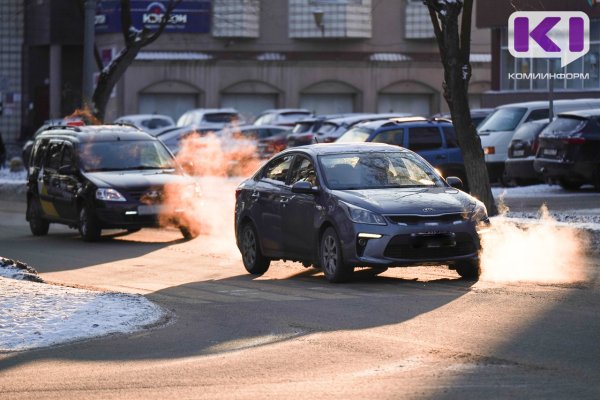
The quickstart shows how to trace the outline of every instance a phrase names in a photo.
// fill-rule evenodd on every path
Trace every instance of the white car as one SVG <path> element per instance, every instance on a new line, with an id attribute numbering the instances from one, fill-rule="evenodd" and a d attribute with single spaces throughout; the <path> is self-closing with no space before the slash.
<path id="1" fill-rule="evenodd" d="M 536 101 L 531 102 L 509 104 L 497 107 L 477 128 L 485 156 L 485 160 L 490 180 L 504 182 L 505 162 L 508 158 L 508 148 L 515 132 L 523 123 L 549 118 L 549 101 Z M 572 100 L 554 100 L 554 115 L 561 112 L 587 109 L 600 108 L 600 99 L 576 99 Z"/>
<path id="2" fill-rule="evenodd" d="M 192 126 L 200 128 L 219 130 L 231 123 L 243 124 L 243 119 L 237 110 L 230 108 L 224 108 L 220 109 L 195 109 L 187 111 L 177 120 L 177 127 Z"/>
<path id="3" fill-rule="evenodd" d="M 136 114 L 134 115 L 126 115 L 118 118 L 113 122 L 116 124 L 129 124 L 147 132 L 154 136 L 168 128 L 175 126 L 175 122 L 170 116 L 155 114 Z"/>

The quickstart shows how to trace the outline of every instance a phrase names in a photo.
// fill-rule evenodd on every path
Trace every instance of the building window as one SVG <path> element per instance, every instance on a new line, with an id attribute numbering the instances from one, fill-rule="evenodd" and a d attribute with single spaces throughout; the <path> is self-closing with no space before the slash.
<path id="1" fill-rule="evenodd" d="M 432 25 L 428 8 L 424 5 L 422 0 L 408 0 L 405 10 L 405 39 L 431 39 L 436 37 Z"/>
<path id="2" fill-rule="evenodd" d="M 532 76 L 528 79 L 511 79 L 509 75 L 513 73 L 576 73 L 589 74 L 589 79 L 578 79 L 574 80 L 558 79 L 553 80 L 554 89 L 558 91 L 563 90 L 600 90 L 600 20 L 590 22 L 591 40 L 589 53 L 566 66 L 565 68 L 560 68 L 560 59 L 515 59 L 508 50 L 508 32 L 506 28 L 502 30 L 500 66 L 501 80 L 501 90 L 512 91 L 522 91 L 549 90 L 549 79 L 536 79 Z"/>

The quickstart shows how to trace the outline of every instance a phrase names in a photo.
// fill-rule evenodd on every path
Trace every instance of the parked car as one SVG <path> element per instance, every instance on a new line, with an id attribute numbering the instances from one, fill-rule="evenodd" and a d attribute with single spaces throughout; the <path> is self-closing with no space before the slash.
<path id="1" fill-rule="evenodd" d="M 600 192 L 600 109 L 593 110 L 582 110 L 562 113 L 541 132 L 539 139 L 540 145 L 534 163 L 535 171 L 542 173 L 545 178 L 558 182 L 564 189 L 571 190 L 579 189 L 583 184 L 593 184 L 596 190 Z"/>
<path id="2" fill-rule="evenodd" d="M 183 127 L 178 127 L 166 129 L 157 135 L 156 138 L 163 142 L 168 149 L 176 156 L 180 150 L 183 140 L 184 140 L 192 135 L 196 135 L 200 137 L 206 136 L 206 135 L 211 133 L 216 134 L 217 131 L 211 128 L 206 128 L 202 129 L 191 126 L 185 126 Z"/>
<path id="3" fill-rule="evenodd" d="M 125 229 L 133 231 L 146 227 L 158 226 L 160 216 L 167 218 L 180 229 L 185 238 L 196 236 L 195 230 L 188 224 L 189 220 L 183 209 L 166 210 L 163 202 L 165 185 L 178 185 L 191 196 L 195 196 L 197 192 L 194 182 L 185 175 L 168 150 L 161 142 L 147 133 L 131 127 L 108 125 L 78 127 L 54 126 L 39 134 L 34 143 L 27 186 L 27 206 L 26 217 L 33 235 L 40 236 L 48 233 L 50 223 L 59 223 L 78 229 L 84 241 L 95 241 L 100 237 L 102 229 Z"/>
<path id="4" fill-rule="evenodd" d="M 291 129 L 287 126 L 265 125 L 245 125 L 238 127 L 226 128 L 220 131 L 219 135 L 225 140 L 240 138 L 250 140 L 256 147 L 258 158 L 268 158 L 277 153 L 285 149 L 287 144 L 287 137 Z"/>
<path id="5" fill-rule="evenodd" d="M 463 160 L 454 129 L 453 125 L 445 119 L 435 119 L 431 120 L 421 117 L 405 117 L 407 118 L 391 119 L 362 123 L 355 126 L 339 138 L 336 143 L 373 142 L 400 146 L 411 150 L 417 153 L 438 169 L 444 177 L 451 176 L 459 177 L 464 184 L 464 188 L 468 191 L 468 184 Z"/>
<path id="6" fill-rule="evenodd" d="M 175 126 L 175 122 L 170 116 L 155 114 L 135 114 L 133 115 L 126 115 L 118 118 L 113 122 L 116 124 L 129 124 L 147 132 L 154 136 L 168 128 Z"/>
<path id="7" fill-rule="evenodd" d="M 355 115 L 362 115 L 352 113 L 350 114 L 340 114 L 320 115 L 303 119 L 297 122 L 292 131 L 288 136 L 287 147 L 294 147 L 308 145 L 314 143 L 314 137 L 324 122 L 331 119 L 347 117 Z"/>
<path id="8" fill-rule="evenodd" d="M 546 119 L 522 124 L 515 132 L 508 149 L 508 157 L 505 163 L 505 170 L 506 180 L 514 183 L 518 185 L 524 185 L 539 182 L 543 180 L 543 176 L 534 170 L 534 162 L 535 156 L 539 147 L 539 136 L 544 128 L 549 124 L 550 120 Z"/>
<path id="9" fill-rule="evenodd" d="M 394 118 L 409 117 L 413 114 L 403 113 L 393 113 L 391 114 L 359 114 L 341 118 L 337 118 L 325 121 L 316 133 L 314 138 L 314 142 L 319 143 L 329 143 L 334 142 L 344 133 L 355 125 L 363 122 L 380 120 Z"/>
<path id="10" fill-rule="evenodd" d="M 196 109 L 185 112 L 177 121 L 177 127 L 189 126 L 193 126 L 198 128 L 219 130 L 223 128 L 227 125 L 233 123 L 243 124 L 244 120 L 238 111 L 232 108 L 223 108 L 219 109 Z"/>
<path id="11" fill-rule="evenodd" d="M 286 150 L 277 155 L 236 189 L 235 226 L 236 238 L 246 270 L 253 274 L 264 274 L 268 269 L 271 261 L 279 259 L 298 261 L 307 266 L 312 264 L 322 269 L 329 282 L 342 282 L 349 279 L 355 267 L 372 267 L 377 274 L 391 267 L 431 264 L 447 264 L 465 278 L 476 279 L 480 272 L 478 254 L 480 247 L 478 226 L 488 223 L 487 212 L 483 203 L 450 185 L 460 182 L 455 178 L 443 179 L 424 159 L 413 152 L 392 145 L 370 143 L 314 145 Z"/>
<path id="12" fill-rule="evenodd" d="M 492 108 L 480 108 L 476 109 L 471 109 L 471 118 L 474 125 L 477 128 L 486 117 L 495 110 Z M 452 118 L 450 113 L 445 113 L 441 114 L 437 114 L 432 117 L 434 118 L 442 118 L 451 120 Z"/>
<path id="13" fill-rule="evenodd" d="M 31 138 L 24 143 L 21 154 L 23 162 L 23 165 L 27 167 L 29 165 L 29 161 L 34 142 L 38 135 L 45 131 L 52 126 L 61 126 L 73 121 L 72 120 L 58 119 L 51 119 L 45 121 L 43 125 L 39 128 L 36 131 Z"/>
<path id="14" fill-rule="evenodd" d="M 262 112 L 256 119 L 252 125 L 280 125 L 292 127 L 300 120 L 311 116 L 312 112 L 306 109 L 270 109 Z"/>
<path id="15" fill-rule="evenodd" d="M 506 184 L 506 178 L 504 173 L 505 162 L 508 157 L 508 147 L 517 128 L 524 123 L 549 118 L 549 102 L 545 101 L 509 104 L 498 107 L 479 125 L 478 130 L 485 156 L 485 161 L 491 181 L 499 181 Z M 576 100 L 558 100 L 554 102 L 554 109 L 556 113 L 567 111 L 596 108 L 600 107 L 600 99 L 578 99 Z"/>

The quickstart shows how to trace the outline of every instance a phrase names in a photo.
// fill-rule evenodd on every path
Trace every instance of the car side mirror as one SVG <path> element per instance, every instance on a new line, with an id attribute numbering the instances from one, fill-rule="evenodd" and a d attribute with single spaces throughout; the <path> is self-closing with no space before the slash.
<path id="1" fill-rule="evenodd" d="M 462 180 L 459 178 L 454 176 L 450 176 L 446 178 L 446 182 L 452 187 L 459 190 L 463 190 L 464 186 Z"/>
<path id="2" fill-rule="evenodd" d="M 293 184 L 292 189 L 293 194 L 294 193 L 311 194 L 316 194 L 320 191 L 317 187 L 313 187 L 310 182 L 304 181 L 300 181 Z"/>
<path id="3" fill-rule="evenodd" d="M 61 175 L 74 175 L 76 172 L 75 168 L 74 168 L 70 165 L 64 165 L 59 167 L 58 172 Z"/>

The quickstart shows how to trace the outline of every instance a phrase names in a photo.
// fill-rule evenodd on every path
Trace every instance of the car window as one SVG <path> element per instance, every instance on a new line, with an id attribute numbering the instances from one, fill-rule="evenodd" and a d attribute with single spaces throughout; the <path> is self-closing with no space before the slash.
<path id="1" fill-rule="evenodd" d="M 349 130 L 340 137 L 337 142 L 341 143 L 360 142 L 366 142 L 370 136 L 373 131 L 373 129 L 366 128 L 362 127 L 354 127 Z"/>
<path id="2" fill-rule="evenodd" d="M 548 119 L 549 117 L 549 109 L 537 109 L 539 110 L 534 110 L 530 113 L 525 121 L 526 122 L 534 121 L 544 119 Z"/>
<path id="3" fill-rule="evenodd" d="M 45 160 L 44 165 L 44 169 L 52 171 L 57 171 L 60 165 L 61 156 L 61 152 L 62 142 L 51 142 L 47 151 Z"/>
<path id="4" fill-rule="evenodd" d="M 274 119 L 274 115 L 272 114 L 266 114 L 262 116 L 261 116 L 255 121 L 255 125 L 265 125 L 271 123 Z"/>
<path id="5" fill-rule="evenodd" d="M 404 134 L 404 129 L 397 129 L 395 130 L 390 130 L 378 133 L 373 139 L 372 142 L 389 144 L 403 146 Z"/>
<path id="6" fill-rule="evenodd" d="M 503 108 L 499 108 L 492 112 L 478 127 L 478 133 L 494 132 L 499 131 L 511 131 L 515 129 L 527 111 L 527 108 L 517 107 L 507 107 Z"/>
<path id="7" fill-rule="evenodd" d="M 166 127 L 171 126 L 171 123 L 167 120 L 159 118 L 153 118 L 151 119 L 142 121 L 141 124 L 144 127 L 150 129 L 157 129 Z"/>
<path id="8" fill-rule="evenodd" d="M 205 113 L 203 120 L 204 122 L 213 123 L 228 123 L 233 121 L 237 119 L 237 115 L 233 113 L 207 113 L 206 115 Z"/>
<path id="9" fill-rule="evenodd" d="M 72 145 L 66 143 L 63 147 L 62 154 L 62 156 L 60 164 L 61 167 L 66 166 L 74 166 L 74 158 L 73 160 L 74 153 Z"/>
<path id="10" fill-rule="evenodd" d="M 278 181 L 285 183 L 287 176 L 293 157 L 292 155 L 288 155 L 276 159 L 269 163 L 265 169 L 263 177 L 267 179 Z"/>
<path id="11" fill-rule="evenodd" d="M 450 148 L 454 148 L 459 147 L 456 132 L 453 126 L 446 126 L 441 128 L 444 134 L 446 142 L 447 147 Z"/>
<path id="12" fill-rule="evenodd" d="M 88 172 L 101 171 L 138 170 L 147 169 L 171 169 L 175 168 L 175 163 L 171 155 L 161 142 L 157 141 L 143 140 L 138 140 L 134 141 L 118 141 L 92 142 L 86 143 L 78 149 L 78 156 L 84 170 Z"/>
<path id="13" fill-rule="evenodd" d="M 302 123 L 297 123 L 294 127 L 292 133 L 304 133 L 310 131 L 313 126 L 316 123 L 312 122 L 304 122 Z"/>
<path id="14" fill-rule="evenodd" d="M 414 151 L 420 151 L 427 150 L 438 149 L 442 147 L 442 142 L 439 130 L 437 127 L 417 127 L 413 128 L 409 128 L 409 143 L 408 148 Z"/>
<path id="15" fill-rule="evenodd" d="M 38 140 L 34 148 L 31 159 L 31 165 L 33 166 L 40 167 L 42 161 L 44 157 L 48 142 L 47 138 L 44 140 Z"/>
<path id="16" fill-rule="evenodd" d="M 307 158 L 299 156 L 295 160 L 291 175 L 290 181 L 290 185 L 297 183 L 295 182 L 305 181 L 309 182 L 312 186 L 318 186 L 317 178 L 313 163 Z"/>

